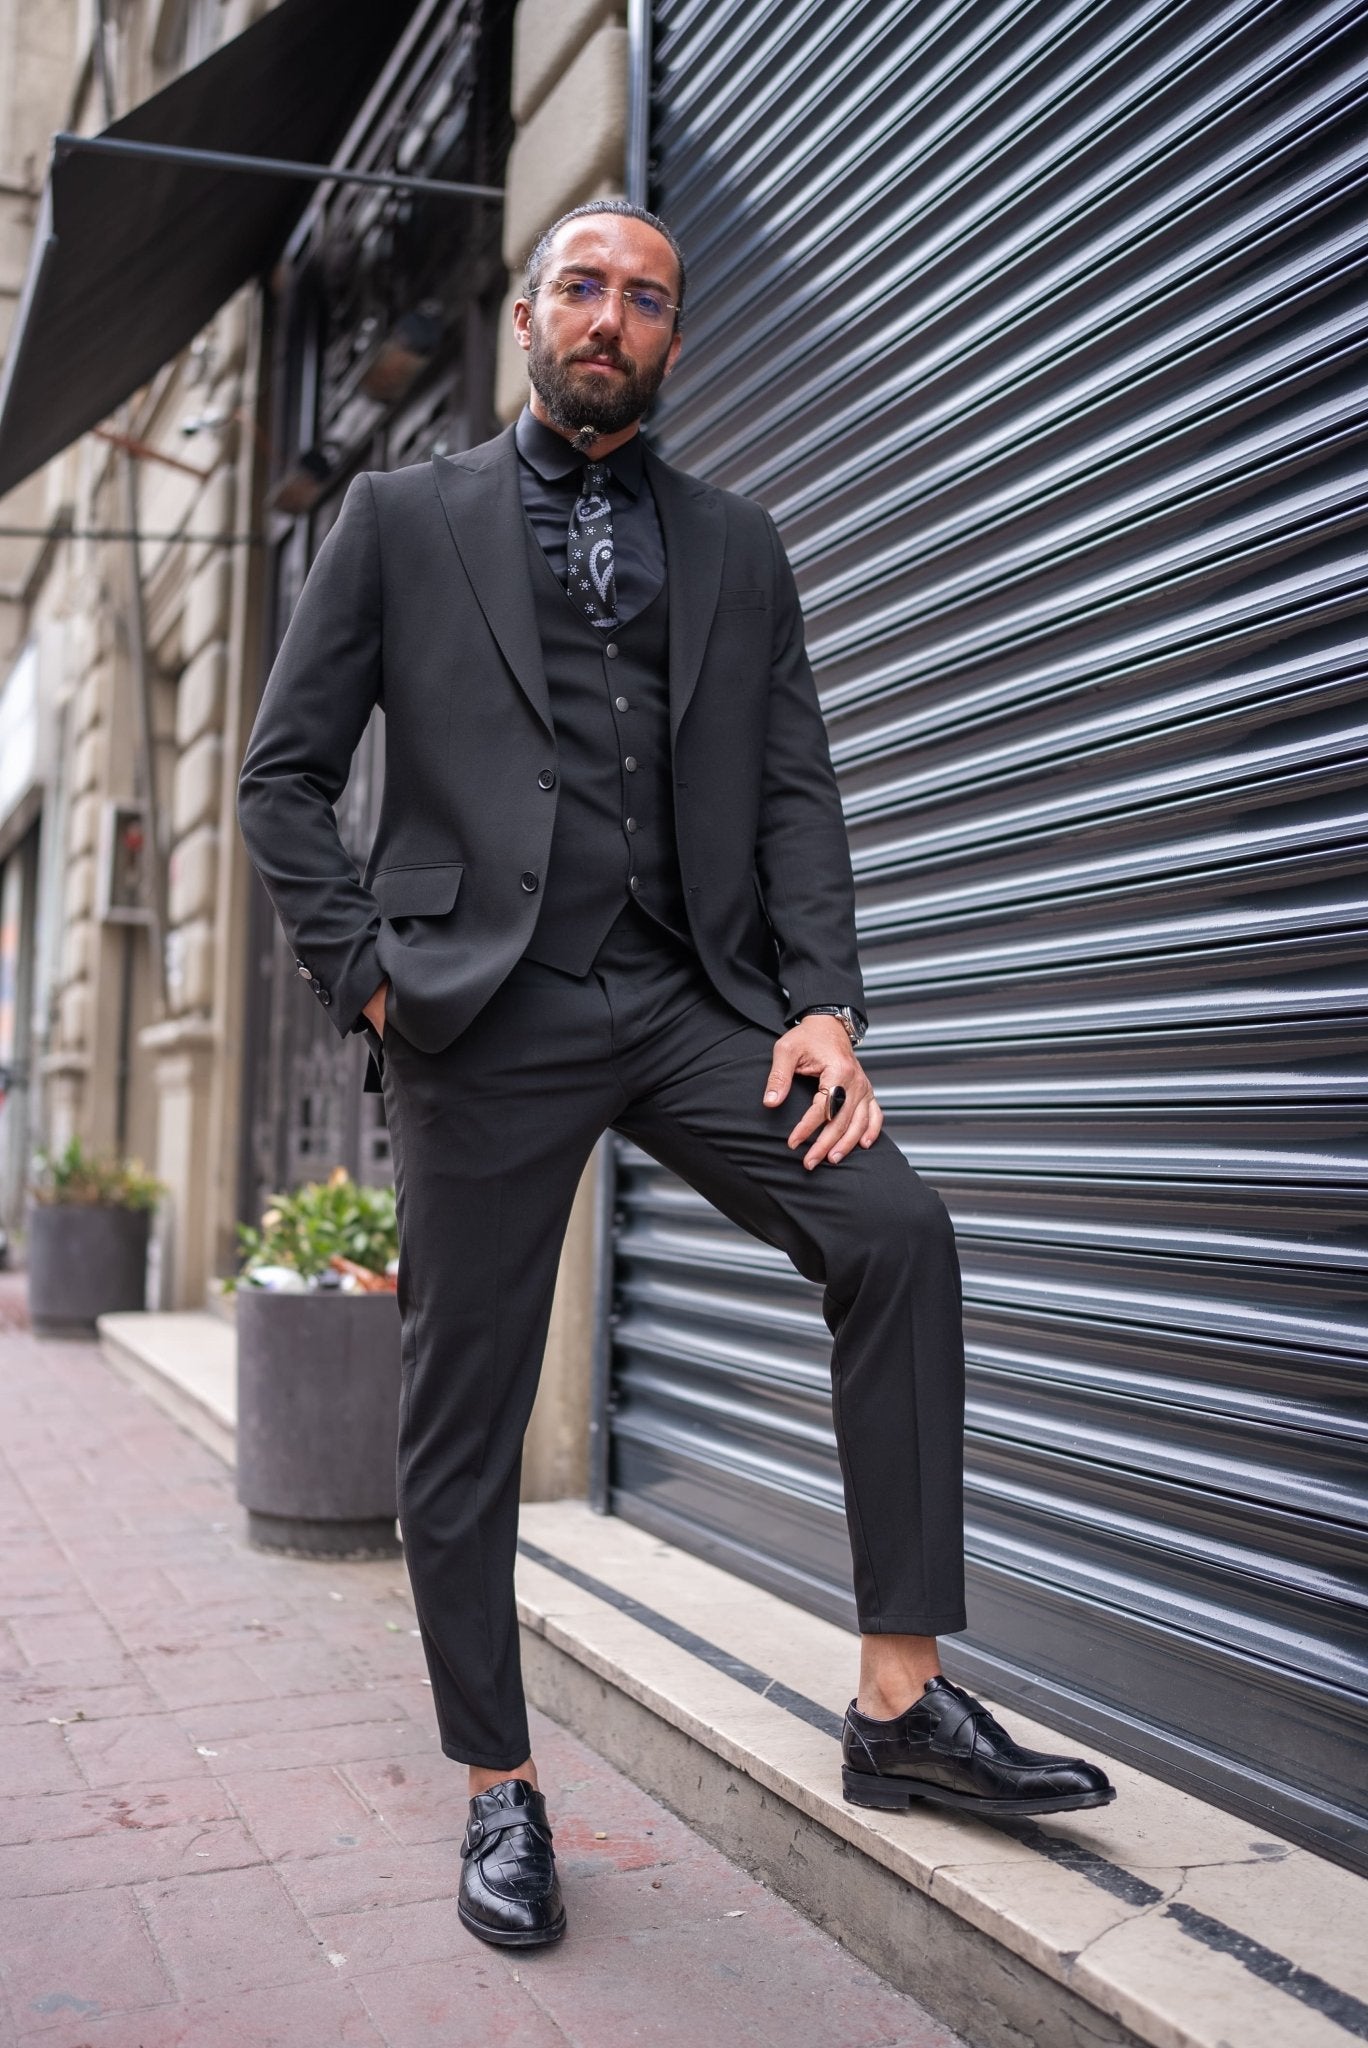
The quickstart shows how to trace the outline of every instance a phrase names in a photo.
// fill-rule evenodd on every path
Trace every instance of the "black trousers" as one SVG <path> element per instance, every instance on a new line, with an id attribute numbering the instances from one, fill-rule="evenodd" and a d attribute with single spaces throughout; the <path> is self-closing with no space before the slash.
<path id="1" fill-rule="evenodd" d="M 810 1172 L 784 1140 L 815 1096 L 816 1079 L 798 1076 L 780 1107 L 761 1102 L 775 1040 L 716 996 L 695 955 L 629 902 L 583 977 L 523 959 L 472 1024 L 441 1054 L 424 1054 L 387 1023 L 383 1044 L 383 1093 L 393 1153 L 400 1234 L 402 1381 L 398 1466 L 400 1522 L 444 1753 L 464 1763 L 511 1771 L 530 1753 L 513 1590 L 522 1445 L 539 1377 L 561 1247 L 578 1181 L 606 1127 L 626 1135 L 755 1237 L 783 1250 L 800 1273 L 823 1286 L 823 1314 L 833 1337 L 833 1406 L 861 1631 L 936 1634 L 964 1628 L 962 1516 L 963 1362 L 959 1273 L 952 1227 L 941 1199 L 920 1181 L 888 1134 Z"/>

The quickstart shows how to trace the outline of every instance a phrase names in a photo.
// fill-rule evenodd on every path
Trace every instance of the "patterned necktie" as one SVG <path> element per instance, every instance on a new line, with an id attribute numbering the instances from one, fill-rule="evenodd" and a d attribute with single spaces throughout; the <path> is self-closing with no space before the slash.
<path id="1" fill-rule="evenodd" d="M 618 624 L 611 506 L 607 495 L 608 471 L 604 462 L 586 463 L 580 492 L 569 519 L 567 555 L 567 593 L 594 627 L 608 629 Z"/>

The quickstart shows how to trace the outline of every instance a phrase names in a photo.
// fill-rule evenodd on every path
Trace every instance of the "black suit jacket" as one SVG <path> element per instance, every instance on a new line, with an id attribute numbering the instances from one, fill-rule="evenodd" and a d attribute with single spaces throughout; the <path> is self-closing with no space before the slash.
<path id="1" fill-rule="evenodd" d="M 552 706 L 541 658 L 512 429 L 465 454 L 355 478 L 311 569 L 268 680 L 242 765 L 237 802 L 241 830 L 301 968 L 341 1034 L 359 1028 L 363 1006 L 387 976 L 386 1014 L 420 1050 L 440 1051 L 474 1019 L 528 945 L 541 902 L 559 785 Z M 648 473 L 665 538 L 669 581 L 669 719 L 680 868 L 696 947 L 714 987 L 743 1017 L 778 1033 L 794 1010 L 815 1002 L 863 1005 L 849 848 L 791 572 L 771 516 L 753 502 L 686 476 L 647 450 Z M 333 811 L 375 703 L 386 710 L 385 782 L 375 840 L 362 876 L 341 844 Z"/>

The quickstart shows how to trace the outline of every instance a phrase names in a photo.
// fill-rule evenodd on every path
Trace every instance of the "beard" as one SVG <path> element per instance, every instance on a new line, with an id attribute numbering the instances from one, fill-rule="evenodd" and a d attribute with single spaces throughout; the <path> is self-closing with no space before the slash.
<path id="1" fill-rule="evenodd" d="M 668 341 L 657 362 L 645 363 L 624 354 L 619 347 L 593 343 L 558 358 L 534 325 L 528 359 L 528 374 L 554 427 L 585 442 L 619 432 L 642 417 L 664 380 Z M 622 374 L 611 377 L 576 370 L 576 364 L 596 356 L 615 363 Z"/>

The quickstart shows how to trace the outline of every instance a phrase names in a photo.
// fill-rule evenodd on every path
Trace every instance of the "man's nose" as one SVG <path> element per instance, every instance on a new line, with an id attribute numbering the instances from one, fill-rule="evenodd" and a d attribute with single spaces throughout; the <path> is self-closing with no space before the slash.
<path id="1" fill-rule="evenodd" d="M 620 293 L 613 291 L 604 293 L 598 301 L 591 322 L 590 331 L 593 335 L 614 338 L 620 335 L 622 327 L 622 307 Z"/>

